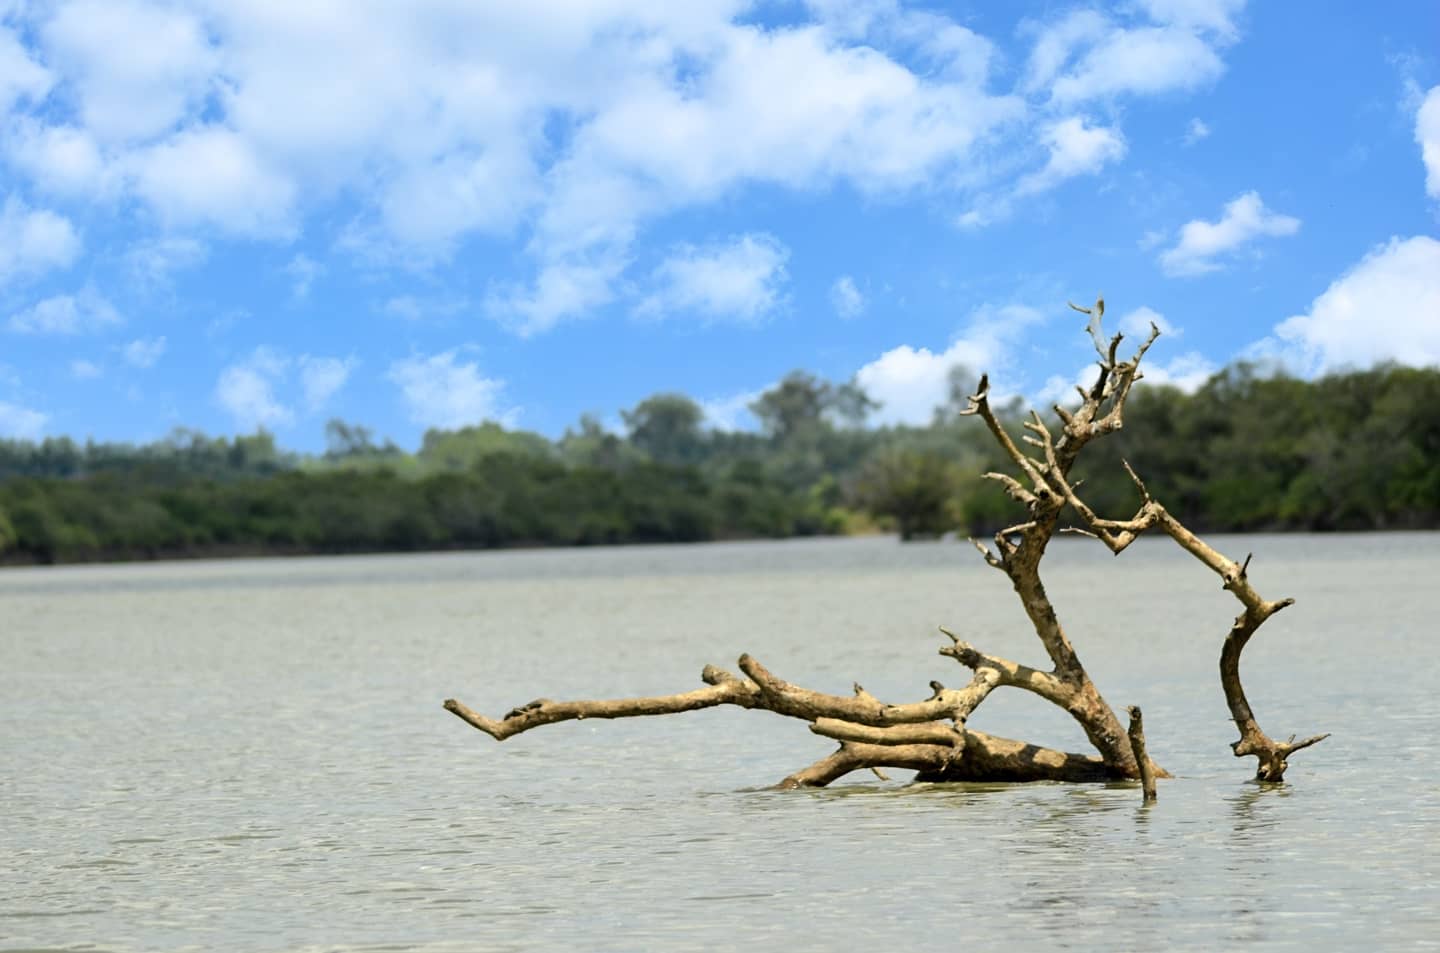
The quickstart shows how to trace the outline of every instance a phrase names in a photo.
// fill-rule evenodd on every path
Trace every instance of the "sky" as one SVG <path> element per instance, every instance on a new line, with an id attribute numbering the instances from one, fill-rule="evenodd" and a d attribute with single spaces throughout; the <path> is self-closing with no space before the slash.
<path id="1" fill-rule="evenodd" d="M 745 405 L 794 368 L 861 383 L 881 405 L 871 423 L 927 422 L 955 364 L 990 372 L 995 390 L 1046 403 L 1063 397 L 1093 359 L 1077 304 L 1105 295 L 1110 326 L 1133 334 L 1161 326 L 1146 377 L 1193 390 L 1214 370 L 1242 358 L 1305 377 L 1382 361 L 1440 365 L 1440 7 L 1433 0 L 1248 4 L 1243 0 L 909 4 L 877 0 L 746 3 L 739 0 L 307 0 L 0 0 L 0 437 L 152 441 L 181 426 L 221 435 L 268 430 L 287 448 L 323 448 L 325 421 L 339 416 L 414 448 L 424 431 L 492 420 L 557 436 L 588 412 L 618 428 L 620 411 L 657 392 L 682 391 L 701 401 L 714 427 L 754 427 Z"/>

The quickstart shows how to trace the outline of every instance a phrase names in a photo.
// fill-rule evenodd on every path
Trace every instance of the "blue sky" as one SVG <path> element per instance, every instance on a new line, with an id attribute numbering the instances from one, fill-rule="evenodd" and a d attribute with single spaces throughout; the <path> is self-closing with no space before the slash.
<path id="1" fill-rule="evenodd" d="M 179 425 L 224 435 L 267 427 L 288 447 L 319 449 L 326 419 L 340 416 L 414 447 L 424 429 L 496 419 L 556 436 L 587 411 L 609 420 L 655 391 L 682 390 L 703 401 L 717 426 L 748 426 L 743 405 L 794 367 L 861 382 L 883 404 L 874 422 L 926 421 L 954 363 L 991 371 L 997 389 L 1045 402 L 1065 393 L 1089 360 L 1080 317 L 1064 307 L 1103 291 L 1117 327 L 1163 326 L 1148 377 L 1190 387 L 1235 358 L 1254 357 L 1305 375 L 1383 360 L 1440 364 L 1440 6 L 1430 2 L 1254 4 L 1233 0 L 913 5 L 874 0 L 745 4 L 728 0 L 532 0 L 526 4 L 364 0 L 0 0 L 0 436 L 154 440 Z"/>

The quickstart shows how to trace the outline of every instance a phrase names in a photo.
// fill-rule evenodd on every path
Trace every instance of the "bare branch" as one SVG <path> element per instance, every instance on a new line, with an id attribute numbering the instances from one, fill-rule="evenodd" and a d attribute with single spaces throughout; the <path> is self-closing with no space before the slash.
<path id="1" fill-rule="evenodd" d="M 1258 761 L 1257 780 L 1280 782 L 1288 765 L 1286 758 L 1295 751 L 1322 740 L 1326 735 L 1317 736 L 1296 747 L 1276 743 L 1263 732 L 1254 716 L 1240 680 L 1239 667 L 1241 653 L 1251 637 L 1270 616 L 1293 603 L 1291 599 L 1265 601 L 1254 588 L 1248 579 L 1249 554 L 1241 564 L 1230 560 L 1208 545 L 1165 510 L 1151 495 L 1143 482 L 1127 462 L 1125 467 L 1145 500 L 1133 521 L 1120 522 L 1099 519 L 1078 497 L 1060 473 L 1052 473 L 1052 480 L 1072 506 L 1106 545 L 1117 554 L 1145 530 L 1157 526 L 1183 548 L 1222 578 L 1222 588 L 1233 593 L 1244 607 L 1244 612 L 1236 618 L 1223 644 L 1220 661 L 1221 683 L 1233 718 L 1241 733 L 1240 739 L 1231 746 L 1236 756 L 1254 755 Z"/>
<path id="2" fill-rule="evenodd" d="M 823 787 L 851 772 L 868 768 L 889 767 L 914 769 L 918 771 L 943 770 L 960 755 L 958 750 L 947 746 L 927 745 L 899 745 L 893 746 L 846 742 L 833 754 L 782 780 L 777 786 L 783 790 L 804 787 Z"/>
<path id="3" fill-rule="evenodd" d="M 964 731 L 942 722 L 933 722 L 885 727 L 866 726 L 831 718 L 820 718 L 810 725 L 810 730 L 816 734 L 842 741 L 851 741 L 890 746 L 917 744 L 931 744 L 958 747 L 964 744 Z"/>
<path id="4" fill-rule="evenodd" d="M 954 641 L 953 645 L 939 649 L 939 654 L 950 657 L 978 673 L 983 670 L 993 671 L 999 684 L 1025 689 L 1064 708 L 1074 700 L 1076 693 L 1075 685 L 1051 673 L 1045 672 L 1002 658 L 982 653 L 942 626 L 941 630 Z"/>

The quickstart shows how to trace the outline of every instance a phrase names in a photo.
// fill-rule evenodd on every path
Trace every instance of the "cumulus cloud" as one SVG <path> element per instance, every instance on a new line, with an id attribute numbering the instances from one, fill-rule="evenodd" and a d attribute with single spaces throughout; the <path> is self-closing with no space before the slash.
<path id="1" fill-rule="evenodd" d="M 99 331 L 122 322 L 120 315 L 109 301 L 92 289 L 88 287 L 75 294 L 64 294 L 43 299 L 29 308 L 12 315 L 8 323 L 9 329 L 15 333 L 45 335 L 74 335 Z"/>
<path id="2" fill-rule="evenodd" d="M 9 402 L 0 400 L 0 435 L 11 438 L 26 440 L 33 440 L 40 436 L 48 419 L 48 415 L 37 410 Z"/>
<path id="3" fill-rule="evenodd" d="M 462 361 L 456 348 L 426 356 L 417 354 L 391 364 L 387 377 L 398 386 L 412 421 L 423 426 L 454 429 L 492 420 L 510 423 L 518 414 L 518 409 L 503 407 L 501 402 L 505 384 L 501 379 L 485 377 L 475 361 Z"/>
<path id="4" fill-rule="evenodd" d="M 1148 362 L 1143 368 L 1144 380 L 1151 384 L 1172 386 L 1188 394 L 1194 393 L 1219 370 L 1218 366 L 1200 353 L 1192 351 L 1178 356 L 1163 364 L 1153 361 Z"/>
<path id="5" fill-rule="evenodd" d="M 318 411 L 345 385 L 358 362 L 355 358 L 316 357 L 305 355 L 298 360 L 299 371 L 305 404 L 311 413 Z"/>
<path id="6" fill-rule="evenodd" d="M 354 359 L 305 355 L 294 358 L 274 348 L 259 347 L 244 359 L 225 368 L 220 374 L 215 391 L 216 400 L 232 417 L 240 429 L 284 427 L 293 423 L 300 414 L 311 415 L 318 413 L 344 385 L 358 362 Z M 295 408 L 296 398 L 302 404 L 299 414 Z M 299 394 L 295 393 L 298 378 Z"/>
<path id="7" fill-rule="evenodd" d="M 1012 193 L 1018 174 L 999 155 L 1048 134 L 1051 154 L 1025 187 L 1036 192 L 1120 158 L 1124 140 L 1118 127 L 1040 127 L 1055 115 L 1026 102 L 1048 98 L 1071 113 L 1097 98 L 1172 92 L 1208 82 L 1224 68 L 1218 54 L 1234 37 L 1239 0 L 1148 0 L 1105 15 L 1085 10 L 1030 30 L 1035 42 L 1019 90 L 998 94 L 991 85 L 996 45 L 946 15 L 883 0 L 856 5 L 816 0 L 780 25 L 759 25 L 736 0 L 502 4 L 301 4 L 134 0 L 58 0 L 18 7 L 0 28 L 0 106 L 22 105 L 0 148 L 35 190 L 141 205 L 163 229 L 277 240 L 293 239 L 314 213 L 345 205 L 346 247 L 400 268 L 443 258 L 478 234 L 522 241 L 530 274 L 520 283 L 490 288 L 485 309 L 520 333 L 535 333 L 614 302 L 643 277 L 630 274 L 638 238 L 655 219 L 710 204 L 753 185 L 810 191 L 842 186 L 866 195 Z M 39 45 L 33 57 L 17 37 Z"/>
<path id="8" fill-rule="evenodd" d="M 830 291 L 830 301 L 837 315 L 845 319 L 852 319 L 862 314 L 866 306 L 866 300 L 850 275 L 843 275 L 832 284 Z"/>
<path id="9" fill-rule="evenodd" d="M 1176 245 L 1164 251 L 1159 258 L 1164 273 L 1171 276 L 1192 276 L 1218 270 L 1223 266 L 1216 260 L 1233 253 L 1260 238 L 1293 235 L 1300 229 L 1300 219 L 1268 210 L 1257 192 L 1250 191 L 1227 203 L 1218 221 L 1193 220 L 1181 227 Z"/>
<path id="10" fill-rule="evenodd" d="M 587 314 L 611 302 L 615 296 L 613 285 L 627 264 L 623 258 L 606 256 L 593 260 L 552 262 L 543 267 L 530 287 L 508 286 L 490 290 L 483 307 L 488 315 L 523 335 L 535 334 L 549 329 L 563 320 Z"/>
<path id="11" fill-rule="evenodd" d="M 1238 33 L 1234 20 L 1245 5 L 1246 0 L 1140 0 L 1142 6 L 1152 20 L 1158 23 L 1175 25 L 1213 34 L 1220 40 L 1233 40 Z"/>
<path id="12" fill-rule="evenodd" d="M 1417 112 L 1415 137 L 1422 150 L 1422 159 L 1426 172 L 1426 193 L 1433 198 L 1440 198 L 1440 84 L 1427 91 Z"/>
<path id="13" fill-rule="evenodd" d="M 1440 363 L 1440 240 L 1425 236 L 1393 239 L 1374 249 L 1317 297 L 1306 314 L 1294 316 L 1276 326 L 1273 338 L 1261 344 L 1260 353 L 1276 357 L 1303 374 L 1318 373 L 1350 366 L 1367 366 L 1379 361 L 1394 361 L 1411 366 L 1432 366 Z"/>
<path id="14" fill-rule="evenodd" d="M 68 219 L 48 210 L 31 208 L 12 194 L 0 207 L 0 286 L 13 278 L 35 276 L 51 270 L 68 267 L 80 253 L 81 241 L 74 227 Z"/>
<path id="15" fill-rule="evenodd" d="M 290 179 L 271 168 L 248 140 L 231 130 L 217 126 L 203 126 L 187 130 L 134 154 L 126 162 L 137 193 L 152 206 L 164 222 L 175 227 L 208 226 L 242 237 L 286 237 L 292 233 L 296 187 Z"/>
<path id="16" fill-rule="evenodd" d="M 1152 95 L 1179 90 L 1190 90 L 1213 82 L 1224 71 L 1223 63 L 1213 46 L 1192 30 L 1181 25 L 1110 30 L 1067 72 L 1056 78 L 1051 88 L 1051 97 L 1058 104 L 1072 104 L 1125 94 Z"/>
<path id="17" fill-rule="evenodd" d="M 136 339 L 121 347 L 121 354 L 126 363 L 136 368 L 147 369 L 154 366 L 164 354 L 167 346 L 167 339 L 163 336 L 149 339 Z"/>
<path id="18" fill-rule="evenodd" d="M 682 245 L 674 249 L 668 258 L 657 267 L 652 276 L 654 290 L 638 305 L 637 314 L 661 318 L 674 314 L 692 314 L 711 320 L 758 321 L 773 312 L 782 300 L 781 288 L 788 277 L 784 266 L 789 254 L 788 249 L 772 236 L 764 234 L 745 234 L 706 246 Z"/>
<path id="19" fill-rule="evenodd" d="M 7 114 L 17 101 L 24 99 L 39 100 L 48 92 L 53 82 L 52 74 L 28 54 L 16 33 L 6 23 L 0 22 L 0 115 Z"/>
<path id="20" fill-rule="evenodd" d="M 948 400 L 950 375 L 955 367 L 999 369 L 1009 364 L 1014 343 L 1024 330 L 1042 319 L 1042 313 L 1026 306 L 1011 305 L 1003 307 L 981 309 L 972 316 L 965 330 L 942 350 L 903 345 L 890 349 L 857 370 L 856 381 L 872 399 L 878 400 L 882 406 L 869 419 L 878 424 L 925 424 L 932 418 L 934 410 Z"/>
<path id="21" fill-rule="evenodd" d="M 11 123 L 0 146 L 11 163 L 26 174 L 39 190 L 71 198 L 101 197 L 112 191 L 118 183 L 114 170 L 108 163 L 95 139 L 86 130 L 66 124 L 45 125 L 29 117 L 19 117 Z"/>
<path id="22" fill-rule="evenodd" d="M 202 100 L 218 62 L 206 39 L 203 26 L 194 15 L 174 7 L 130 0 L 72 0 L 59 6 L 41 29 L 41 40 L 51 61 L 56 65 L 77 102 L 77 113 L 87 129 L 108 140 L 126 141 L 152 138 L 169 130 Z"/>
<path id="23" fill-rule="evenodd" d="M 1187 127 L 1183 140 L 1184 145 L 1191 146 L 1210 136 L 1212 130 L 1205 122 L 1198 118 L 1192 118 Z"/>
<path id="24" fill-rule="evenodd" d="M 274 350 L 262 347 L 255 350 L 246 360 L 229 366 L 222 370 L 215 388 L 215 399 L 233 418 L 238 428 L 245 430 L 285 426 L 294 421 L 294 412 L 277 398 L 276 389 L 289 368 L 289 359 Z"/>
<path id="25" fill-rule="evenodd" d="M 1142 306 L 1125 313 L 1114 325 L 1130 339 L 1138 338 L 1142 340 L 1149 335 L 1152 323 L 1168 338 L 1178 337 L 1182 332 L 1162 314 L 1147 306 Z"/>
<path id="26" fill-rule="evenodd" d="M 1088 125 L 1085 119 L 1077 116 L 1054 122 L 1041 129 L 1040 137 L 1049 150 L 1049 159 L 1041 170 L 1024 176 L 1016 186 L 1016 195 L 1022 196 L 1047 190 L 1072 177 L 1096 173 L 1107 163 L 1122 158 L 1126 151 L 1126 143 L 1119 129 Z"/>

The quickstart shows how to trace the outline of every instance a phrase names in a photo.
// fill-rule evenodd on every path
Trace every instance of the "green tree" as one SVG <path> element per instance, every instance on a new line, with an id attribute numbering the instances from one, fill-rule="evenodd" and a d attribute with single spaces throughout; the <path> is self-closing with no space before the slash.
<path id="1" fill-rule="evenodd" d="M 919 536 L 939 536 L 956 527 L 959 515 L 957 497 L 961 476 L 955 463 L 937 455 L 907 451 L 879 453 L 868 462 L 860 478 L 858 493 L 863 506 L 873 515 L 893 518 L 903 541 Z"/>
<path id="2" fill-rule="evenodd" d="M 804 434 L 812 433 L 824 426 L 824 415 L 832 406 L 833 388 L 829 383 L 807 372 L 797 370 L 789 373 L 775 386 L 749 405 L 752 412 L 760 422 L 766 434 L 782 444 Z"/>
<path id="3" fill-rule="evenodd" d="M 647 398 L 631 410 L 622 412 L 622 416 L 628 429 L 630 443 L 657 462 L 678 465 L 698 463 L 704 453 L 706 440 L 701 427 L 704 416 L 703 410 L 694 400 L 680 393 L 663 393 Z"/>

